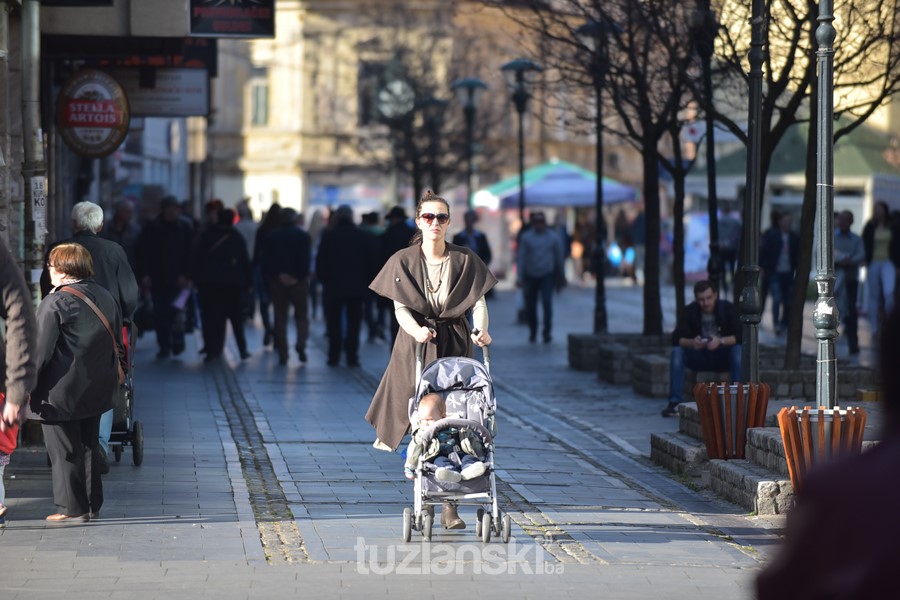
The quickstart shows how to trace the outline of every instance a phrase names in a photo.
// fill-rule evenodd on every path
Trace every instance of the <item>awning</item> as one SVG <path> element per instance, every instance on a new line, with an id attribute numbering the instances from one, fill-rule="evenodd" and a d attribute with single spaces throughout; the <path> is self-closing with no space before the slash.
<path id="1" fill-rule="evenodd" d="M 526 170 L 524 174 L 525 184 L 525 198 L 527 207 L 593 207 L 596 203 L 596 175 L 592 172 L 565 161 L 554 160 Z M 474 205 L 490 208 L 517 208 L 519 204 L 519 176 L 514 176 L 498 182 L 477 192 L 474 198 Z M 603 196 L 604 205 L 632 202 L 638 199 L 638 192 L 633 188 L 609 178 L 603 177 Z"/>

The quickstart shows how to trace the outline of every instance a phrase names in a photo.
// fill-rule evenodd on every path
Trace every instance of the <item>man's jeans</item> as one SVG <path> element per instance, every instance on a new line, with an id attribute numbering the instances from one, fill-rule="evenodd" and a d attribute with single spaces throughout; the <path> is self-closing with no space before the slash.
<path id="1" fill-rule="evenodd" d="M 102 414 L 100 418 L 99 429 L 99 435 L 98 439 L 104 453 L 108 455 L 109 445 L 113 423 L 114 411 L 115 410 L 111 409 Z M 119 393 L 117 389 L 117 394 Z"/>
<path id="2" fill-rule="evenodd" d="M 670 365 L 670 385 L 669 400 L 673 405 L 683 402 L 683 392 L 685 377 L 685 369 L 689 368 L 695 371 L 730 371 L 732 383 L 740 381 L 741 371 L 741 357 L 742 351 L 740 343 L 729 347 L 721 346 L 713 351 L 702 349 L 698 350 L 677 346 L 672 349 Z"/>
<path id="3" fill-rule="evenodd" d="M 555 279 L 553 273 L 540 277 L 523 276 L 523 286 L 526 317 L 531 337 L 535 337 L 538 325 L 537 310 L 538 295 L 540 295 L 543 313 L 543 334 L 546 338 L 551 334 L 552 320 L 552 304 Z"/>

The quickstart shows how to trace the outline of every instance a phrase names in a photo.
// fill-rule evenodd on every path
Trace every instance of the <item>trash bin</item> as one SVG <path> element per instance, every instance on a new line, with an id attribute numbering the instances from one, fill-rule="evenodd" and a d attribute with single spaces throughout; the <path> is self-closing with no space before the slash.
<path id="1" fill-rule="evenodd" d="M 827 409 L 823 406 L 813 410 L 808 406 L 800 410 L 795 407 L 781 409 L 777 416 L 785 452 L 786 461 L 794 493 L 799 493 L 804 480 L 815 467 L 841 457 L 861 452 L 867 416 L 865 409 L 857 407 Z"/>
<path id="2" fill-rule="evenodd" d="M 708 457 L 712 459 L 741 459 L 745 457 L 746 434 L 747 428 L 764 426 L 770 388 L 767 383 L 720 383 L 697 383 L 694 388 L 694 398 L 697 404 Z"/>

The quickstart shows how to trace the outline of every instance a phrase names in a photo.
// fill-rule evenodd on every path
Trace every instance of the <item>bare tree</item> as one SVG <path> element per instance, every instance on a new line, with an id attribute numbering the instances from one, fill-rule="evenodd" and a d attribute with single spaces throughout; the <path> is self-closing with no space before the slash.
<path id="1" fill-rule="evenodd" d="M 834 65 L 836 127 L 833 134 L 835 142 L 862 124 L 878 109 L 900 91 L 900 29 L 897 21 L 900 10 L 897 0 L 867 0 L 859 3 L 843 3 L 835 7 L 838 35 Z M 761 186 L 764 190 L 774 150 L 792 125 L 816 119 L 816 39 L 818 4 L 809 0 L 788 0 L 767 3 L 765 46 L 768 50 L 764 71 L 762 118 Z M 800 227 L 800 253 L 790 312 L 791 318 L 785 362 L 786 367 L 795 368 L 799 365 L 802 336 L 802 320 L 812 256 L 815 216 L 815 127 L 809 127 L 805 190 Z M 722 43 L 717 49 L 717 58 L 721 68 L 720 85 L 737 84 L 731 97 L 737 100 L 743 99 L 747 83 L 744 61 L 749 47 L 749 3 L 729 2 L 720 7 L 720 22 L 729 24 L 720 31 Z M 716 114 L 716 119 L 746 143 L 746 135 L 739 122 L 728 117 L 735 112 L 724 105 Z"/>
<path id="2" fill-rule="evenodd" d="M 360 50 L 369 60 L 361 60 L 360 94 L 359 124 L 367 130 L 360 137 L 359 151 L 364 161 L 386 174 L 394 169 L 410 180 L 416 199 L 427 186 L 439 190 L 443 182 L 457 183 L 462 180 L 468 152 L 463 109 L 455 105 L 450 86 L 454 80 L 470 77 L 488 76 L 483 71 L 490 62 L 484 59 L 493 52 L 492 40 L 456 26 L 455 3 L 435 3 L 429 7 L 398 2 L 373 2 L 362 10 L 363 19 L 373 33 Z M 491 171 L 506 158 L 507 151 L 500 145 L 492 143 L 490 135 L 505 113 L 499 105 L 486 103 L 478 108 L 478 127 L 474 128 L 473 147 L 485 149 L 478 159 L 482 170 Z"/>
<path id="3" fill-rule="evenodd" d="M 574 29 L 587 21 L 617 25 L 608 29 L 608 67 L 605 71 L 604 84 L 609 112 L 616 117 L 601 124 L 604 130 L 620 137 L 636 148 L 642 155 L 643 192 L 646 220 L 646 248 L 643 333 L 661 334 L 663 325 L 660 291 L 660 235 L 661 231 L 659 174 L 661 164 L 682 182 L 679 188 L 683 196 L 683 179 L 686 173 L 679 156 L 675 160 L 666 140 L 679 147 L 683 110 L 690 101 L 689 82 L 695 57 L 692 38 L 689 34 L 689 8 L 673 0 L 557 0 L 552 2 L 534 1 L 513 3 L 525 6 L 526 10 L 507 8 L 507 14 L 535 35 L 540 59 L 558 74 L 558 81 L 545 77 L 545 85 L 570 86 L 591 89 L 591 60 L 586 60 L 584 50 L 577 41 Z M 582 113 L 576 112 L 582 121 L 596 119 L 589 111 Z"/>

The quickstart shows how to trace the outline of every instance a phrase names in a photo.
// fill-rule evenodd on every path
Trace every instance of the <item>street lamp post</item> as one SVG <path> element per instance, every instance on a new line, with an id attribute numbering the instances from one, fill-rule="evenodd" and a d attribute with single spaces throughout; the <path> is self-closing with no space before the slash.
<path id="1" fill-rule="evenodd" d="M 538 64 L 528 59 L 520 58 L 504 64 L 501 69 L 507 76 L 508 83 L 512 89 L 511 98 L 518 114 L 518 136 L 519 170 L 520 187 L 519 192 L 519 212 L 520 222 L 524 225 L 525 194 L 524 175 L 524 132 L 523 119 L 530 93 L 527 88 L 528 75 L 540 72 L 544 69 Z"/>
<path id="2" fill-rule="evenodd" d="M 721 288 L 723 267 L 720 255 L 718 229 L 718 206 L 716 184 L 716 171 L 713 96 L 711 63 L 718 26 L 715 13 L 710 9 L 709 0 L 701 0 L 702 7 L 695 12 L 693 17 L 692 30 L 697 51 L 700 58 L 703 82 L 703 96 L 706 131 L 705 135 L 707 174 L 707 189 L 709 224 L 710 254 L 707 269 L 710 281 L 718 292 Z"/>
<path id="3" fill-rule="evenodd" d="M 749 55 L 748 152 L 743 233 L 745 286 L 742 292 L 740 301 L 742 329 L 742 379 L 746 382 L 759 382 L 759 325 L 761 317 L 762 303 L 759 286 L 760 269 L 758 263 L 760 226 L 761 180 L 761 123 L 763 64 L 766 57 L 764 31 L 765 19 L 764 12 L 765 0 L 752 0 L 751 11 L 751 39 Z"/>
<path id="4" fill-rule="evenodd" d="M 602 333 L 608 331 L 608 323 L 605 300 L 605 252 L 606 226 L 603 212 L 604 204 L 603 184 L 604 164 L 603 137 L 603 108 L 602 91 L 608 68 L 607 40 L 610 29 L 606 21 L 600 22 L 591 20 L 576 29 L 575 33 L 581 43 L 591 51 L 591 75 L 594 86 L 596 107 L 595 123 L 596 129 L 596 196 L 595 251 L 592 257 L 596 275 L 594 326 L 594 333 Z"/>
<path id="5" fill-rule="evenodd" d="M 432 189 L 435 194 L 439 194 L 441 185 L 440 178 L 440 171 L 438 159 L 439 137 L 439 132 L 443 118 L 443 114 L 448 102 L 431 96 L 429 96 L 422 100 L 418 107 L 422 111 L 425 127 L 429 134 L 429 144 L 428 148 L 430 167 L 431 183 Z"/>
<path id="6" fill-rule="evenodd" d="M 466 127 L 466 157 L 467 165 L 466 178 L 467 206 L 473 209 L 473 191 L 472 187 L 473 171 L 473 162 L 474 124 L 478 101 L 481 94 L 488 86 L 478 78 L 464 78 L 453 83 L 451 87 L 456 92 L 463 107 Z"/>
<path id="7" fill-rule="evenodd" d="M 816 394 L 817 404 L 830 409 L 835 406 L 837 389 L 835 341 L 839 322 L 839 316 L 834 297 L 835 275 L 834 271 L 833 174 L 833 67 L 835 31 L 832 0 L 819 0 L 818 26 L 816 31 L 818 68 L 817 169 L 817 219 L 818 249 L 816 261 L 816 273 L 817 300 L 814 308 L 813 317 L 817 341 L 817 371 Z"/>

